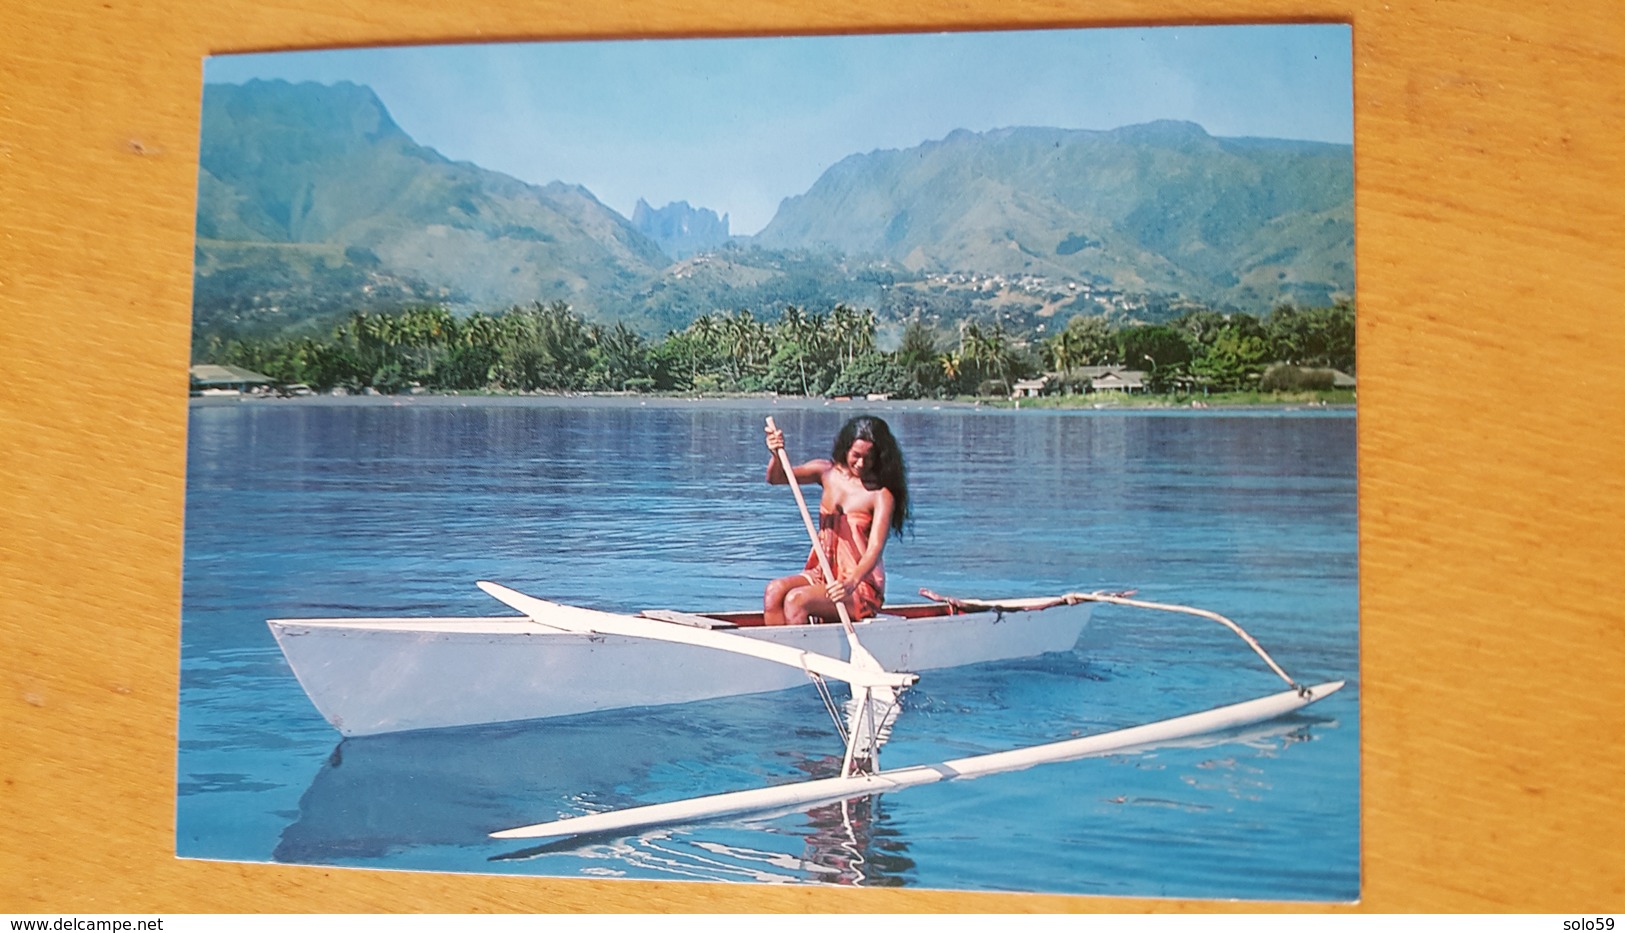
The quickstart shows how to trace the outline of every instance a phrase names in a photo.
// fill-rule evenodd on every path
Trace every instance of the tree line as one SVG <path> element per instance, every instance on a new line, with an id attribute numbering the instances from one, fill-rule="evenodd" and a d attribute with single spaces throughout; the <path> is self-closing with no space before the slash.
<path id="1" fill-rule="evenodd" d="M 323 392 L 337 388 L 395 393 L 416 385 L 433 390 L 700 392 L 765 392 L 809 396 L 884 394 L 901 399 L 1006 394 L 1017 381 L 1050 372 L 1049 392 L 1087 392 L 1091 367 L 1110 366 L 1143 371 L 1152 392 L 1320 387 L 1314 372 L 1354 371 L 1354 308 L 1348 303 L 1306 310 L 1282 304 L 1263 318 L 1198 309 L 1163 324 L 1114 325 L 1101 316 L 1073 316 L 1057 333 L 1014 333 L 999 323 L 966 322 L 943 334 L 917 321 L 905 324 L 895 351 L 876 346 L 876 313 L 836 304 L 827 314 L 788 305 L 775 320 L 759 320 L 749 311 L 707 314 L 657 340 L 648 340 L 622 324 L 589 324 L 561 300 L 460 317 L 439 306 L 416 307 L 393 313 L 356 311 L 323 336 L 207 339 L 196 361 L 239 365 L 284 383 L 303 383 Z M 1285 371 L 1300 384 L 1279 384 Z"/>

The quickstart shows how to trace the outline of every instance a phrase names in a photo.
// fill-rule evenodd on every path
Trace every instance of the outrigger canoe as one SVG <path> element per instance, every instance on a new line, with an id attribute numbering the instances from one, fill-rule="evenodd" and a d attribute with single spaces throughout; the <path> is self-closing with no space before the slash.
<path id="1" fill-rule="evenodd" d="M 272 619 L 267 622 L 296 677 L 320 713 L 345 737 L 550 718 L 605 710 L 655 706 L 790 689 L 808 684 L 810 674 L 851 681 L 854 671 L 829 665 L 829 660 L 850 661 L 849 644 L 841 625 L 763 626 L 760 612 L 685 612 L 660 609 L 621 615 L 535 600 L 527 605 L 528 615 L 461 618 L 349 618 Z M 862 645 L 886 671 L 921 672 L 1072 650 L 1090 619 L 1091 603 L 1012 598 L 971 606 L 945 601 L 888 606 L 877 616 L 853 623 Z M 761 656 L 722 649 L 742 641 L 762 647 Z"/>
<path id="2" fill-rule="evenodd" d="M 283 619 L 269 624 L 301 683 L 326 718 L 347 736 L 524 720 L 788 689 L 811 679 L 817 686 L 845 747 L 839 776 L 593 814 L 578 814 L 490 833 L 501 840 L 570 837 L 743 816 L 887 792 L 938 781 L 979 777 L 1049 763 L 1150 748 L 1277 719 L 1339 691 L 1342 680 L 1307 686 L 1292 679 L 1251 636 L 1229 619 L 1207 610 L 1141 601 L 1129 593 L 1070 593 L 1055 597 L 984 601 L 946 598 L 921 590 L 933 603 L 891 607 L 873 619 L 835 625 L 763 626 L 760 614 L 654 611 L 629 615 L 561 605 L 483 580 L 477 585 L 521 616 L 460 619 Z M 1084 737 L 941 762 L 882 770 L 877 759 L 904 690 L 918 681 L 917 671 L 1066 650 L 1076 642 L 1095 602 L 1190 614 L 1230 627 L 1291 688 L 1285 692 L 1167 720 Z M 850 684 L 853 697 L 842 716 L 828 690 L 826 677 Z"/>

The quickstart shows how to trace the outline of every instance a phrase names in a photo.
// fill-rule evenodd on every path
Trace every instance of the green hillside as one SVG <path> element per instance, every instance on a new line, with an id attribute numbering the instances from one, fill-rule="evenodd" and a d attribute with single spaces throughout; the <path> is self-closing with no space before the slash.
<path id="1" fill-rule="evenodd" d="M 975 133 L 961 131 L 914 148 L 850 156 L 826 172 L 805 195 L 788 199 L 756 241 L 767 247 L 821 247 L 855 256 L 880 257 L 919 272 L 973 272 L 1067 277 L 1127 291 L 1177 294 L 1207 302 L 1263 311 L 1278 300 L 1327 300 L 1331 294 L 1352 294 L 1352 154 L 1347 146 L 1282 141 L 1214 138 L 1194 124 L 1163 122 L 1105 132 L 1028 128 Z"/>
<path id="2" fill-rule="evenodd" d="M 454 163 L 405 136 L 369 89 L 350 84 L 331 86 L 256 81 L 243 85 L 208 85 L 205 90 L 199 190 L 197 321 L 260 327 L 268 322 L 231 309 L 253 301 L 232 289 L 282 281 L 288 319 L 322 311 L 341 291 L 362 307 L 431 298 L 487 307 L 524 303 L 546 295 L 590 312 L 634 290 L 669 263 L 657 246 L 581 187 L 557 183 L 538 187 L 465 163 Z"/>

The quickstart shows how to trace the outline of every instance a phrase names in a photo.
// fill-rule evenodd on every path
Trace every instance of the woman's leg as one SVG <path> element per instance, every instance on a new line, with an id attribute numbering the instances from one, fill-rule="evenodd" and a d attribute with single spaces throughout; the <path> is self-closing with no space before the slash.
<path id="1" fill-rule="evenodd" d="M 798 574 L 773 580 L 765 588 L 763 605 L 765 625 L 786 625 L 785 602 L 787 594 L 796 587 L 808 587 L 808 579 L 802 575 Z"/>
<path id="2" fill-rule="evenodd" d="M 784 595 L 782 616 L 786 625 L 807 624 L 813 616 L 832 622 L 839 619 L 839 613 L 835 603 L 830 600 L 822 588 L 809 585 L 802 581 L 803 585 L 792 588 Z M 846 601 L 849 614 L 856 618 L 856 608 L 850 595 Z"/>

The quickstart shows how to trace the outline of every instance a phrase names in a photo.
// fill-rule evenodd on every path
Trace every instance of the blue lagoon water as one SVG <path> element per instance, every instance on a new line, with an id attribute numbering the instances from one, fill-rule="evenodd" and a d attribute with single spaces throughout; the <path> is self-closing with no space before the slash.
<path id="1" fill-rule="evenodd" d="M 827 455 L 830 438 L 856 407 L 416 400 L 379 404 L 246 403 L 191 411 L 182 634 L 177 850 L 183 857 L 434 871 L 1150 896 L 1349 901 L 1359 898 L 1359 727 L 1355 420 L 1350 412 L 1010 412 L 875 404 L 905 445 L 916 512 L 913 534 L 887 545 L 890 598 L 899 601 L 922 587 L 972 598 L 1054 594 L 1077 589 L 1137 589 L 1142 598 L 1211 608 L 1243 624 L 1299 682 L 1348 679 L 1346 690 L 1288 719 L 1201 743 L 937 785 L 755 821 L 722 822 L 527 848 L 486 833 L 555 817 L 834 774 L 840 749 L 813 689 L 530 723 L 343 740 L 312 708 L 265 627 L 267 617 L 507 615 L 472 583 L 489 578 L 550 599 L 614 610 L 752 608 L 766 580 L 801 567 L 806 538 L 788 491 L 764 484 L 763 414 L 774 414 L 798 459 Z M 1074 652 L 927 674 L 909 696 L 884 760 L 892 768 L 1090 734 L 1274 693 L 1285 687 L 1231 632 L 1194 617 L 1102 606 Z"/>

